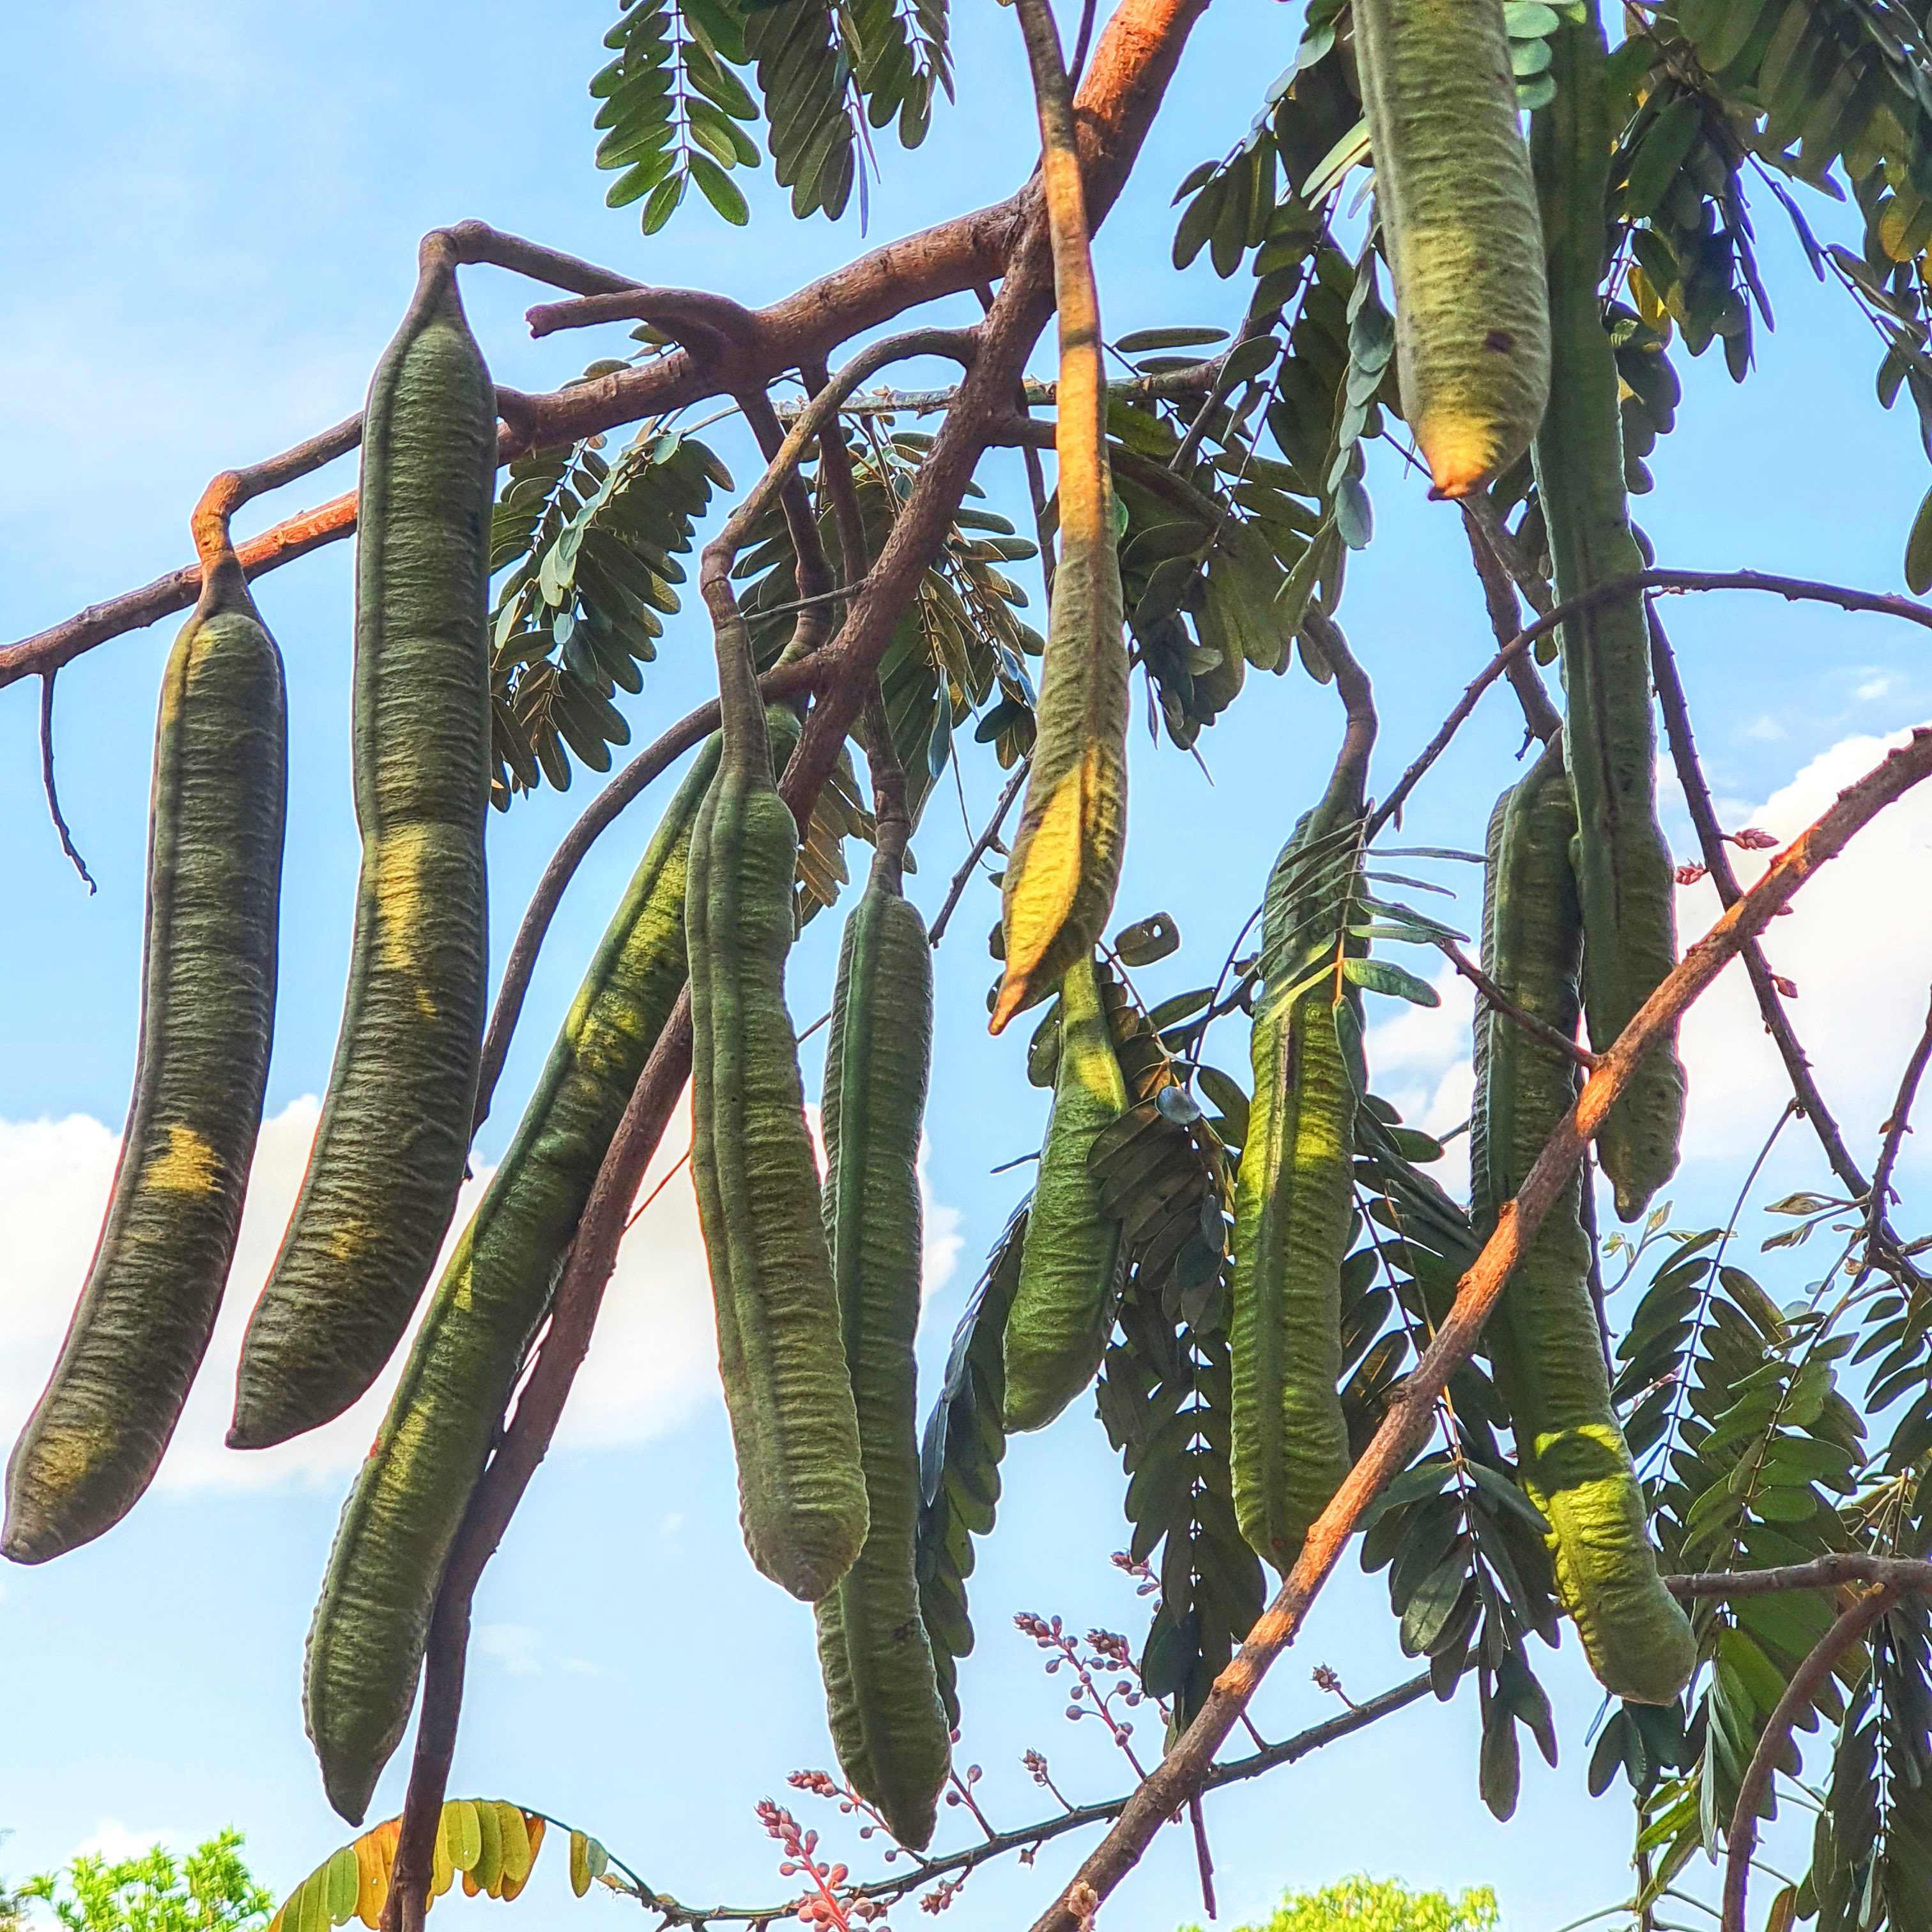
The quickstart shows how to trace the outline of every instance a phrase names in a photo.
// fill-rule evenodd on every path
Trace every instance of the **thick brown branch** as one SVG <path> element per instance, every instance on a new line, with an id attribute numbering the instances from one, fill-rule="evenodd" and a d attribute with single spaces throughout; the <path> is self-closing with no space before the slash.
<path id="1" fill-rule="evenodd" d="M 1201 1788 L 1216 1754 L 1272 1664 L 1290 1642 L 1371 1503 L 1408 1461 L 1424 1435 L 1451 1372 L 1469 1358 L 1490 1309 L 1632 1072 L 1749 938 L 1882 808 L 1932 772 L 1932 728 L 1918 729 L 1910 742 L 1844 791 L 1819 820 L 1775 858 L 1764 877 L 1690 950 L 1598 1063 L 1571 1112 L 1546 1140 L 1516 1198 L 1504 1208 L 1496 1231 L 1461 1282 L 1451 1311 L 1372 1439 L 1311 1531 L 1294 1568 L 1185 1733 L 1132 1797 L 1114 1830 L 1082 1866 L 1072 1883 L 1104 1899 L 1136 1864 L 1161 1825 Z M 1077 1917 L 1064 1892 L 1037 1922 L 1034 1932 L 1072 1932 Z"/>
<path id="2" fill-rule="evenodd" d="M 1804 1660 L 1788 1684 L 1760 1736 L 1738 1792 L 1730 1826 L 1720 1932 L 1743 1932 L 1750 1867 L 1757 1838 L 1757 1817 L 1770 1792 L 1777 1766 L 1789 1744 L 1792 1730 L 1844 1655 L 1896 1603 L 1901 1592 L 1894 1586 L 1875 1588 L 1843 1612 Z"/>
<path id="3" fill-rule="evenodd" d="M 875 249 L 754 316 L 758 326 L 749 362 L 734 373 L 713 356 L 680 349 L 650 362 L 545 394 L 520 398 L 499 446 L 501 461 L 528 447 L 579 439 L 744 387 L 751 369 L 773 377 L 804 360 L 822 358 L 853 338 L 922 304 L 1002 277 L 1039 211 L 1035 183 L 1004 201 Z M 1123 186 L 1203 0 L 1125 0 L 1105 30 L 1076 102 L 1090 220 L 1096 225 Z M 63 664 L 88 650 L 192 604 L 200 591 L 200 567 L 190 565 L 0 650 L 0 686 Z M 464 260 L 493 262 L 595 295 L 632 286 L 611 272 L 471 222 L 446 231 Z M 286 521 L 238 550 L 250 578 L 352 533 L 356 496 L 351 493 Z"/>
<path id="4" fill-rule="evenodd" d="M 1665 1576 L 1662 1581 L 1672 1594 L 1686 1599 L 1741 1598 L 1808 1588 L 1838 1587 L 1858 1582 L 1896 1588 L 1904 1592 L 1932 1594 L 1932 1562 L 1854 1552 L 1838 1552 L 1801 1564 L 1739 1572 L 1697 1573 Z"/>

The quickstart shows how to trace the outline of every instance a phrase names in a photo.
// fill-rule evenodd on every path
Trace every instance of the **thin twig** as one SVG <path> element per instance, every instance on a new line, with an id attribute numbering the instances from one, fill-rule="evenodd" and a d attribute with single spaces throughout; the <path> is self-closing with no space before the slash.
<path id="1" fill-rule="evenodd" d="M 50 670 L 42 676 L 39 712 L 39 734 L 43 781 L 47 807 L 63 850 L 92 896 L 98 889 L 73 838 L 59 804 L 56 784 L 53 739 L 53 703 L 56 672 Z"/>
<path id="2" fill-rule="evenodd" d="M 1030 182 L 1006 200 L 875 248 L 756 314 L 756 367 L 772 379 L 919 305 L 1004 275 L 1028 247 L 1038 211 L 1038 188 Z M 1082 154 L 1091 218 L 1096 224 L 1120 194 L 1184 41 L 1205 0 L 1126 0 L 1106 26 L 1080 90 Z M 754 371 L 680 349 L 643 364 L 514 401 L 517 422 L 499 440 L 500 462 L 529 447 L 574 440 L 746 387 Z M 90 649 L 192 604 L 200 591 L 200 566 L 190 564 L 0 650 L 0 686 L 59 666 Z M 353 532 L 356 501 L 353 491 L 286 520 L 237 550 L 250 578 Z M 593 294 L 634 285 L 554 251 L 496 236 L 505 265 Z M 486 260 L 487 224 L 462 223 L 448 232 L 466 259 Z"/>
<path id="3" fill-rule="evenodd" d="M 1684 692 L 1673 650 L 1654 604 L 1647 608 L 1652 672 L 1673 761 L 1706 867 L 1723 906 L 1728 910 L 1743 894 L 1697 754 Z M 1743 959 L 1764 1025 L 1784 1063 L 1798 1108 L 1810 1123 L 1833 1170 L 1852 1200 L 1868 1199 L 1871 1190 L 1822 1095 L 1760 944 L 1754 940 L 1743 950 Z M 1921 1279 L 1916 1267 L 1898 1252 L 1899 1244 L 1885 1221 L 1882 1199 L 1872 1224 L 1888 1247 L 1894 1262 L 1914 1282 Z"/>
<path id="4" fill-rule="evenodd" d="M 940 944 L 951 917 L 979 861 L 998 839 L 1002 824 L 1025 783 L 1030 761 L 1023 759 L 1016 766 L 988 820 L 952 878 L 945 899 L 929 930 L 930 944 L 936 948 Z"/>
<path id="5" fill-rule="evenodd" d="M 885 1879 L 860 1884 L 842 1892 L 842 1902 L 892 1904 L 918 1888 L 956 1874 L 963 1876 L 1003 1856 L 1034 1850 L 1064 1835 L 1118 1817 L 1131 1800 L 1131 1794 L 1074 1808 L 936 1858 L 920 1861 Z M 1246 1756 L 1213 1766 L 1202 1784 L 1204 1792 L 1243 1782 L 1300 1760 L 1420 1701 L 1432 1690 L 1431 1676 L 1425 1672 L 1342 1714 Z M 652 1912 L 663 1914 L 665 1927 L 700 1927 L 710 1922 L 778 1924 L 796 1915 L 796 1900 L 754 1906 L 688 1906 L 668 1894 L 644 1887 L 644 1901 Z"/>
<path id="6" fill-rule="evenodd" d="M 1810 1708 L 1823 1684 L 1844 1655 L 1897 1601 L 1900 1592 L 1896 1586 L 1882 1586 L 1872 1590 L 1843 1612 L 1804 1659 L 1786 1686 L 1764 1728 L 1740 1786 L 1729 1830 L 1720 1932 L 1744 1932 L 1744 1913 L 1752 1853 L 1756 1842 L 1758 1814 L 1769 1795 L 1778 1764 L 1789 1744 L 1793 1725 Z"/>
<path id="7" fill-rule="evenodd" d="M 1514 1200 L 1504 1207 L 1494 1233 L 1459 1285 L 1454 1305 L 1368 1446 L 1311 1529 L 1298 1561 L 1191 1724 L 1130 1801 L 1118 1823 L 1038 1922 L 1034 1932 L 1072 1932 L 1081 1915 L 1070 1906 L 1068 1892 L 1082 1887 L 1103 1900 L 1136 1864 L 1162 1825 L 1202 1786 L 1216 1752 L 1276 1657 L 1290 1642 L 1370 1504 L 1414 1454 L 1453 1372 L 1471 1357 L 1488 1313 L 1629 1077 L 1738 950 L 1880 811 L 1932 772 L 1932 728 L 1923 729 L 1842 793 L 1824 814 L 1774 859 L 1764 877 L 1687 952 L 1600 1060 L 1571 1111 L 1549 1136 Z"/>
<path id="8" fill-rule="evenodd" d="M 1484 1002 L 1528 1034 L 1588 1072 L 1597 1064 L 1598 1057 L 1554 1027 L 1522 1010 L 1508 997 L 1494 980 L 1446 935 L 1438 935 L 1432 940 L 1460 975 L 1473 985 Z"/>
<path id="9" fill-rule="evenodd" d="M 1872 593 L 1810 580 L 1773 576 L 1755 572 L 1704 572 L 1671 569 L 1649 571 L 1603 582 L 1553 606 L 1505 644 L 1464 692 L 1438 731 L 1371 819 L 1370 837 L 1396 817 L 1416 785 L 1442 753 L 1484 693 L 1535 640 L 1554 631 L 1563 620 L 1604 602 L 1642 590 L 1681 592 L 1738 590 L 1768 592 L 1796 602 L 1820 602 L 1848 610 L 1892 615 L 1932 629 L 1932 607 L 1888 593 Z"/>
<path id="10" fill-rule="evenodd" d="M 1896 1100 L 1883 1129 L 1885 1138 L 1874 1171 L 1868 1212 L 1868 1241 L 1875 1246 L 1884 1238 L 1887 1202 L 1891 1192 L 1890 1181 L 1906 1133 L 1910 1131 L 1910 1115 L 1918 1089 L 1932 1053 L 1932 1010 L 1929 1010 L 1924 1028 L 1903 1073 Z"/>
<path id="11" fill-rule="evenodd" d="M 1471 506 L 1478 500 L 1486 505 L 1488 499 L 1479 496 L 1462 499 L 1466 532 L 1498 646 L 1505 646 L 1522 628 L 1516 585 L 1492 543 L 1485 524 Z M 1562 716 L 1551 700 L 1532 661 L 1520 653 L 1512 659 L 1506 673 L 1523 709 L 1527 730 L 1531 736 L 1546 743 L 1562 728 Z"/>

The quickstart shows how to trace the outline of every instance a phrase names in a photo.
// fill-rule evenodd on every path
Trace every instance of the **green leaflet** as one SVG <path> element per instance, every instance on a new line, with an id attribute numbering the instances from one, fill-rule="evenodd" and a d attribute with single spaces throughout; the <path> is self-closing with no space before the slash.
<path id="1" fill-rule="evenodd" d="M 1610 148 L 1601 28 L 1593 19 L 1588 27 L 1563 26 L 1554 37 L 1556 98 L 1534 116 L 1534 152 L 1550 254 L 1553 370 L 1550 404 L 1534 446 L 1535 466 L 1560 598 L 1645 567 L 1628 520 L 1615 356 L 1601 322 L 1598 290 L 1604 264 L 1603 214 Z M 1568 711 L 1564 740 L 1579 822 L 1574 860 L 1586 938 L 1582 994 L 1592 1046 L 1605 1050 L 1676 962 L 1673 869 L 1654 804 L 1654 740 L 1646 623 L 1640 596 L 1597 606 L 1563 624 L 1561 647 Z M 1635 1220 L 1676 1168 L 1684 1106 L 1684 1075 L 1668 1041 L 1640 1067 L 1598 1132 L 1597 1148 L 1623 1220 Z"/>
<path id="2" fill-rule="evenodd" d="M 260 1120 L 272 1033 L 285 801 L 286 714 L 281 657 L 260 619 L 231 549 L 207 572 L 200 602 L 174 645 L 164 676 L 156 733 L 137 1076 L 105 1223 L 59 1361 L 9 1461 L 4 1552 L 16 1562 L 44 1562 L 102 1533 L 129 1510 L 154 1476 L 208 1344 L 230 1265 Z"/>
<path id="3" fill-rule="evenodd" d="M 1545 1220 L 1486 1327 L 1497 1388 L 1510 1410 L 1525 1486 L 1546 1519 L 1559 1595 L 1574 1618 L 1593 1672 L 1612 1694 L 1651 1704 L 1672 1702 L 1696 1663 L 1696 1648 L 1686 1617 L 1659 1581 L 1643 1495 L 1616 1418 L 1588 1277 L 1590 1252 L 1580 1217 L 1581 1178 L 1576 1176 Z M 1523 1011 L 1572 1036 L 1578 1024 L 1582 925 L 1569 860 L 1576 819 L 1561 747 L 1552 743 L 1530 772 L 1499 801 L 1490 824 L 1484 920 L 1483 964 L 1506 996 Z M 1549 1135 L 1573 1107 L 1580 1084 L 1576 1066 L 1500 1013 L 1480 1006 L 1476 1023 L 1477 1100 L 1472 1144 L 1473 1198 L 1478 1234 L 1486 1239 Z"/>

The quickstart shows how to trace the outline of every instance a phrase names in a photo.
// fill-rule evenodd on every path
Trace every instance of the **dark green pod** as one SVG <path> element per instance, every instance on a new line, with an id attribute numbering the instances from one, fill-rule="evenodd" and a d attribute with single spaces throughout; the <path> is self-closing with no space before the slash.
<path id="1" fill-rule="evenodd" d="M 445 1270 L 376 1442 L 344 1508 L 308 1645 L 305 1716 L 332 1804 L 352 1822 L 360 1822 L 376 1778 L 402 1736 L 414 1696 L 442 1570 L 492 1438 L 506 1412 L 530 1340 L 544 1314 L 587 1197 L 644 1066 L 686 981 L 684 905 L 693 821 L 718 763 L 716 740 L 706 746 L 674 797 L 604 936 L 508 1150 Z"/>
<path id="2" fill-rule="evenodd" d="M 1340 1272 L 1353 1220 L 1354 1112 L 1365 1076 L 1359 1066 L 1359 994 L 1330 971 L 1298 993 L 1294 988 L 1326 958 L 1332 964 L 1344 899 L 1356 866 L 1354 826 L 1360 810 L 1360 778 L 1340 772 L 1327 799 L 1298 826 L 1270 875 L 1263 914 L 1264 986 L 1250 1041 L 1255 1090 L 1237 1182 L 1229 1336 L 1232 1374 L 1232 1459 L 1235 1510 L 1243 1533 L 1258 1553 L 1284 1574 L 1292 1566 L 1311 1525 L 1334 1494 L 1349 1466 L 1347 1430 L 1337 1386 L 1342 1367 Z"/>
<path id="3" fill-rule="evenodd" d="M 1546 1519 L 1560 1597 L 1575 1619 L 1591 1668 L 1608 1691 L 1635 1700 L 1666 1704 L 1683 1688 L 1696 1658 L 1685 1615 L 1659 1581 L 1642 1490 L 1615 1414 L 1588 1280 L 1589 1248 L 1580 1218 L 1581 1178 L 1575 1176 L 1541 1226 L 1485 1327 L 1497 1387 L 1511 1418 L 1525 1486 Z M 1578 1028 L 1583 927 L 1570 859 L 1576 817 L 1560 746 L 1552 744 L 1529 773 L 1499 802 L 1491 827 L 1483 935 L 1484 965 L 1503 992 L 1519 1009 L 1572 1037 Z M 1474 1036 L 1480 1133 L 1472 1136 L 1472 1203 L 1478 1234 L 1486 1239 L 1550 1134 L 1573 1108 L 1580 1084 L 1576 1065 L 1502 1014 L 1479 1006 Z"/>
<path id="4" fill-rule="evenodd" d="M 364 848 L 347 997 L 332 1075 L 304 1180 L 282 1246 L 244 1338 L 230 1446 L 262 1448 L 326 1423 L 364 1394 L 395 1348 L 421 1296 L 453 1214 L 469 1148 L 488 992 L 484 825 L 490 760 L 487 553 L 496 456 L 494 388 L 463 314 L 452 266 L 428 264 L 407 318 L 377 368 L 367 403 L 359 502 L 353 722 L 356 808 Z"/>
<path id="5" fill-rule="evenodd" d="M 1552 35 L 1556 99 L 1534 117 L 1534 158 L 1549 254 L 1553 364 L 1550 404 L 1534 445 L 1535 470 L 1560 598 L 1645 568 L 1628 521 L 1616 362 L 1600 309 L 1606 242 L 1604 215 L 1610 151 L 1603 32 L 1593 18 L 1588 26 L 1562 26 Z M 1644 601 L 1636 594 L 1594 606 L 1561 626 L 1561 651 L 1567 706 L 1564 740 L 1579 825 L 1574 861 L 1585 933 L 1583 999 L 1592 1047 L 1606 1050 L 1676 962 L 1673 866 L 1654 807 L 1655 736 Z M 1596 1148 L 1623 1220 L 1635 1220 L 1676 1168 L 1686 1084 L 1672 1040 L 1660 1043 L 1635 1074 L 1598 1132 Z"/>
<path id="6" fill-rule="evenodd" d="M 854 1406 L 820 1210 L 819 1182 L 803 1112 L 796 1039 L 784 997 L 784 966 L 794 934 L 794 890 L 798 849 L 796 824 L 773 783 L 764 717 L 754 696 L 740 620 L 719 644 L 725 742 L 718 774 L 697 815 L 686 900 L 693 1026 L 693 1173 L 717 1313 L 721 1371 L 739 1471 L 742 1526 L 748 1550 L 761 1572 L 805 1601 L 821 1598 L 850 1568 L 863 1543 L 868 1519 Z"/>
<path id="7" fill-rule="evenodd" d="M 1060 1044 L 1054 1096 L 1022 1254 L 1020 1277 L 1007 1321 L 1004 1339 L 1005 1421 L 1010 1431 L 1044 1428 L 1093 1381 L 1105 1346 L 1121 1239 L 1121 1220 L 1102 1208 L 1101 1184 L 1088 1163 L 1095 1140 L 1127 1108 L 1128 1094 L 1111 1036 L 1094 962 L 1088 956 L 1067 968 L 1060 982 Z"/>
<path id="8" fill-rule="evenodd" d="M 8 1466 L 4 1554 L 18 1562 L 43 1562 L 103 1533 L 130 1509 L 154 1475 L 207 1346 L 231 1262 L 260 1120 L 272 1034 L 286 793 L 286 716 L 282 662 L 230 550 L 208 573 L 199 604 L 175 644 L 163 678 L 153 770 L 140 1032 L 136 1084 L 105 1223 L 53 1376 L 21 1434 Z"/>
<path id="9" fill-rule="evenodd" d="M 931 950 L 922 920 L 886 878 L 883 861 L 845 926 L 831 1022 L 821 1118 L 827 1162 L 824 1212 L 857 1424 L 870 1525 L 853 1568 L 814 1607 L 830 1728 L 841 1766 L 854 1790 L 878 1808 L 901 1844 L 919 1850 L 929 1843 L 950 1762 L 950 1740 L 920 1606 L 915 1567 L 920 1491 L 914 1345 L 921 1300 L 922 1225 L 916 1162 L 928 1082 L 932 1004 Z"/>

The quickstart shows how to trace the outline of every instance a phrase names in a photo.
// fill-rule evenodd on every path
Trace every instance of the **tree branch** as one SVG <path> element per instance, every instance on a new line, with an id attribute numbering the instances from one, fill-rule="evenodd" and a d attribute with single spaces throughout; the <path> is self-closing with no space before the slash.
<path id="1" fill-rule="evenodd" d="M 1856 1582 L 1881 1585 L 1906 1592 L 1932 1594 L 1932 1562 L 1850 1552 L 1832 1553 L 1804 1563 L 1742 1572 L 1698 1573 L 1664 1576 L 1662 1582 L 1674 1595 L 1688 1599 L 1712 1598 L 1733 1598 L 1808 1588 L 1836 1587 Z"/>
<path id="2" fill-rule="evenodd" d="M 1007 275 L 1014 256 L 1024 249 L 1040 208 L 1036 182 L 1004 201 L 873 250 L 766 309 L 751 312 L 756 325 L 750 365 L 773 377 L 920 304 Z M 1124 186 L 1192 26 L 1207 0 L 1124 0 L 1106 27 L 1075 102 L 1090 220 L 1096 226 Z M 653 361 L 545 394 L 518 398 L 500 442 L 500 462 L 530 447 L 580 439 L 747 386 L 744 373 L 722 368 L 719 356 L 680 349 Z M 192 604 L 200 592 L 200 567 L 190 564 L 0 650 L 0 687 L 63 664 L 88 650 Z M 446 231 L 463 260 L 489 261 L 594 295 L 637 287 L 608 271 L 467 221 Z M 281 523 L 237 551 L 250 578 L 351 533 L 356 524 L 354 492 Z"/>
<path id="3" fill-rule="evenodd" d="M 1790 1742 L 1791 1730 L 1843 1656 L 1897 1601 L 1901 1592 L 1895 1586 L 1882 1586 L 1871 1591 L 1844 1611 L 1813 1648 L 1790 1679 L 1762 1732 L 1740 1787 L 1729 1832 L 1720 1932 L 1744 1932 L 1744 1912 L 1750 1863 L 1757 1837 L 1757 1816 L 1771 1790 L 1777 1766 Z"/>
<path id="4" fill-rule="evenodd" d="M 390 1892 L 384 1909 L 382 1932 L 419 1932 L 460 1712 L 472 1602 L 476 1587 L 550 1442 L 575 1376 L 584 1358 L 625 1228 L 627 1214 L 688 1076 L 692 1043 L 688 988 L 664 1024 L 598 1170 L 550 1310 L 550 1321 L 506 1430 L 473 1492 L 440 1586 L 425 1658 L 422 1712 Z"/>
<path id="5" fill-rule="evenodd" d="M 1084 1806 L 1069 1808 L 1052 1817 L 1016 1830 L 996 1834 L 954 1853 L 931 1860 L 916 1860 L 910 1868 L 884 1879 L 853 1886 L 841 1893 L 842 1902 L 895 1904 L 920 1886 L 956 1874 L 963 1876 L 1006 1855 L 1033 1850 L 1073 1832 L 1117 1818 L 1130 1802 L 1131 1794 Z M 1425 1672 L 1340 1714 L 1250 1755 L 1213 1768 L 1202 1787 L 1208 1791 L 1241 1782 L 1304 1758 L 1420 1700 L 1432 1689 L 1430 1676 Z M 695 1906 L 640 1884 L 640 1903 L 662 1916 L 664 1927 L 695 1928 L 716 1922 L 780 1924 L 796 1916 L 797 1900 L 757 1906 Z"/>
<path id="6" fill-rule="evenodd" d="M 946 896 L 929 932 L 930 944 L 938 947 L 976 866 L 988 849 L 998 841 L 1000 829 L 1026 782 L 1030 760 L 1020 760 L 987 822 L 954 876 Z"/>
<path id="7" fill-rule="evenodd" d="M 1699 940 L 1655 990 L 1592 1071 L 1571 1112 L 1548 1138 L 1515 1199 L 1504 1207 L 1494 1233 L 1460 1284 L 1453 1308 L 1367 1448 L 1312 1527 L 1294 1566 L 1186 1731 L 1133 1796 L 1114 1828 L 1037 1923 L 1034 1932 L 1073 1932 L 1078 1917 L 1067 1895 L 1080 1887 L 1103 1900 L 1138 1862 L 1160 1826 L 1202 1786 L 1214 1756 L 1276 1657 L 1288 1645 L 1371 1503 L 1414 1453 L 1451 1372 L 1470 1358 L 1490 1310 L 1632 1072 L 1744 944 L 1874 815 L 1932 772 L 1932 728 L 1917 729 L 1910 742 L 1844 790 L 1822 817 L 1776 857 L 1763 878 Z"/>
<path id="8" fill-rule="evenodd" d="M 59 803 L 56 782 L 53 739 L 53 705 L 56 673 L 51 670 L 42 675 L 39 711 L 39 736 L 44 789 L 48 810 L 63 850 L 92 896 L 98 890 L 96 884 L 74 843 Z"/>
<path id="9" fill-rule="evenodd" d="M 1597 1064 L 1597 1058 L 1573 1037 L 1566 1037 L 1559 1030 L 1522 1010 L 1505 994 L 1492 978 L 1445 936 L 1438 936 L 1433 941 L 1460 975 L 1470 982 L 1484 1002 L 1520 1028 L 1588 1072 Z"/>
<path id="10" fill-rule="evenodd" d="M 1673 593 L 1736 590 L 1768 592 L 1791 601 L 1825 602 L 1850 612 L 1886 614 L 1932 630 L 1932 607 L 1892 594 L 1868 592 L 1816 580 L 1774 576 L 1751 571 L 1712 572 L 1655 568 L 1600 584 L 1553 606 L 1508 641 L 1468 687 L 1436 734 L 1370 820 L 1370 837 L 1398 816 L 1402 805 L 1468 716 L 1484 693 L 1535 640 L 1552 632 L 1565 620 L 1600 603 L 1638 591 L 1662 591 Z"/>
<path id="11" fill-rule="evenodd" d="M 1475 496 L 1462 500 L 1466 532 L 1498 646 L 1505 646 L 1522 628 L 1515 583 L 1497 552 L 1485 524 L 1471 506 L 1478 500 L 1487 506 L 1486 497 Z M 1520 652 L 1511 658 L 1506 674 L 1522 706 L 1527 728 L 1532 736 L 1546 742 L 1562 728 L 1562 716 L 1552 702 L 1534 664 Z M 1542 608 L 1550 606 L 1546 596 Z"/>

